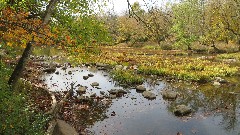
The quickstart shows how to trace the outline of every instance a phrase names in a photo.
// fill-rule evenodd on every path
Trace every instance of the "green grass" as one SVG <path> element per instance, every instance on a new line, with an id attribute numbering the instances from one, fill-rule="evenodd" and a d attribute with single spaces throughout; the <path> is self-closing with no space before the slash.
<path id="1" fill-rule="evenodd" d="M 221 54 L 217 55 L 217 58 L 224 59 L 233 59 L 240 60 L 240 53 L 239 52 L 237 53 L 229 53 Z"/>
<path id="2" fill-rule="evenodd" d="M 127 70 L 115 70 L 111 72 L 111 74 L 114 80 L 118 81 L 118 82 L 131 85 L 134 84 L 142 84 L 144 80 L 142 76 L 138 75 L 131 71 Z"/>

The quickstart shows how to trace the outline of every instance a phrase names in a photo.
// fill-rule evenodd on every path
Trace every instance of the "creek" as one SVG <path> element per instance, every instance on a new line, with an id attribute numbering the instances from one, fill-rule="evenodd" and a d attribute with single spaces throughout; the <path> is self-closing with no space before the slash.
<path id="1" fill-rule="evenodd" d="M 96 95 L 92 103 L 91 107 L 81 110 L 74 111 L 74 119 L 82 125 L 85 125 L 85 130 L 80 130 L 88 134 L 94 134 L 99 135 L 103 134 L 112 135 L 175 135 L 179 132 L 185 135 L 190 135 L 194 134 L 199 135 L 240 135 L 240 94 L 238 94 L 240 91 L 239 84 L 225 84 L 218 86 L 213 86 L 212 83 L 199 85 L 193 84 L 187 82 L 175 83 L 171 83 L 161 78 L 147 77 L 143 85 L 149 90 L 156 95 L 156 99 L 149 100 L 143 97 L 134 87 L 120 84 L 112 79 L 107 71 L 98 69 L 94 67 L 90 67 L 80 66 L 81 67 L 68 68 L 64 70 L 61 68 L 57 68 L 56 72 L 51 74 L 44 74 L 44 82 L 51 91 L 64 91 L 69 90 L 70 83 L 75 83 L 74 90 L 76 91 L 80 85 L 87 87 L 87 91 L 83 95 L 88 97 L 95 93 Z M 174 107 L 180 104 L 184 104 L 192 108 L 193 112 L 186 116 L 179 117 L 174 115 L 173 110 Z M 99 99 L 103 101 L 95 100 L 102 96 L 101 92 L 108 96 L 111 89 L 123 89 L 128 93 L 112 99 L 107 98 Z M 178 92 L 177 100 L 167 100 L 162 98 L 161 91 L 168 89 Z M 82 76 L 86 76 L 91 73 L 91 74 L 95 75 L 85 80 Z M 94 87 L 90 85 L 94 82 L 98 82 L 100 86 Z M 109 101 L 109 104 L 101 105 L 105 101 Z M 86 113 L 80 115 L 76 113 Z M 76 98 L 78 94 L 75 91 Z M 72 122 L 74 125 L 74 121 L 69 121 Z M 74 103 L 75 105 L 79 103 Z"/>

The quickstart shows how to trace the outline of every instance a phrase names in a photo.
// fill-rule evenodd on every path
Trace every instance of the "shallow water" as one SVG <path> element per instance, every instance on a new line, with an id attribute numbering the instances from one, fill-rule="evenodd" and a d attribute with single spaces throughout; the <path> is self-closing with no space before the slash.
<path id="1" fill-rule="evenodd" d="M 100 91 L 104 91 L 106 92 L 111 89 L 120 89 L 129 90 L 129 93 L 121 97 L 112 100 L 111 104 L 102 113 L 106 113 L 106 117 L 103 119 L 94 119 L 93 124 L 88 125 L 87 129 L 89 134 L 93 134 L 102 135 L 100 134 L 115 135 L 175 135 L 179 132 L 185 135 L 190 135 L 194 134 L 199 135 L 236 135 L 240 134 L 240 108 L 239 102 L 240 98 L 239 94 L 228 94 L 232 92 L 238 92 L 240 90 L 238 85 L 216 87 L 209 85 L 198 86 L 181 84 L 170 84 L 164 81 L 153 81 L 157 79 L 146 79 L 144 85 L 155 94 L 158 95 L 156 99 L 150 100 L 144 98 L 141 93 L 136 92 L 136 90 L 130 87 L 124 88 L 120 86 L 110 78 L 108 73 L 104 71 L 100 71 L 93 68 L 79 67 L 74 68 L 69 68 L 65 71 L 58 68 L 59 75 L 55 74 L 47 74 L 44 76 L 45 82 L 50 89 L 54 91 L 64 91 L 68 90 L 71 83 L 76 82 L 73 88 L 78 89 L 77 85 L 87 86 L 89 91 L 84 95 L 88 96 L 94 93 L 100 96 Z M 185 104 L 192 107 L 194 111 L 191 115 L 183 117 L 177 117 L 172 113 L 173 107 L 179 104 Z M 165 89 L 174 89 L 180 94 L 176 101 L 168 101 L 163 99 L 160 92 Z M 95 75 L 86 80 L 82 79 L 84 75 L 88 75 L 90 73 Z M 99 82 L 99 88 L 95 88 L 90 85 L 93 82 Z M 115 116 L 111 116 L 113 110 L 116 114 Z M 71 75 L 68 74 L 69 71 L 73 71 Z M 90 121 L 87 117 L 84 121 Z"/>

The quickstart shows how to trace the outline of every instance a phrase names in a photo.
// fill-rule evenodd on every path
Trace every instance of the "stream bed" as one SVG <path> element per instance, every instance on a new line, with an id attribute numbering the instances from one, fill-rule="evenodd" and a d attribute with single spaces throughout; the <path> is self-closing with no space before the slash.
<path id="1" fill-rule="evenodd" d="M 123 85 L 119 84 L 112 79 L 107 71 L 98 69 L 94 67 L 88 67 L 82 66 L 80 67 L 68 68 L 64 70 L 58 67 L 55 73 L 44 75 L 44 82 L 51 91 L 66 91 L 70 89 L 70 84 L 75 83 L 73 87 L 75 91 L 81 86 L 86 86 L 87 90 L 82 96 L 89 97 L 93 95 L 94 102 L 91 102 L 92 105 L 78 109 L 71 116 L 75 118 L 69 122 L 73 125 L 85 125 L 84 130 L 78 130 L 85 134 L 108 135 L 174 135 L 178 134 L 187 135 L 240 135 L 240 103 L 239 105 L 240 95 L 235 93 L 240 91 L 238 84 L 226 84 L 219 86 L 213 86 L 212 84 L 196 85 L 189 84 L 185 82 L 177 83 L 169 83 L 163 79 L 155 78 L 146 78 L 143 85 L 149 90 L 156 95 L 155 99 L 150 100 L 143 97 L 141 92 L 136 91 L 135 87 Z M 193 112 L 186 116 L 179 117 L 174 115 L 173 110 L 174 107 L 180 104 L 184 104 L 192 108 Z M 176 100 L 167 100 L 162 97 L 161 90 L 172 89 L 179 93 Z M 110 99 L 109 89 L 122 89 L 127 93 Z M 97 87 L 90 85 L 94 82 L 100 83 Z M 88 76 L 88 74 L 94 75 L 84 80 L 83 76 Z M 75 92 L 76 99 L 78 96 L 77 92 Z M 78 102 L 73 104 L 77 106 Z M 107 101 L 109 103 L 102 104 Z"/>

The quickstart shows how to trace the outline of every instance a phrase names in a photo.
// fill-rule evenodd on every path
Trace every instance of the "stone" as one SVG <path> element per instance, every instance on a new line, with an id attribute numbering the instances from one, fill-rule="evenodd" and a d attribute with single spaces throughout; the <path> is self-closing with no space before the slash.
<path id="1" fill-rule="evenodd" d="M 120 70 L 124 67 L 121 65 L 116 65 L 115 68 L 115 70 Z"/>
<path id="2" fill-rule="evenodd" d="M 215 86 L 220 86 L 221 85 L 220 82 L 214 81 L 213 84 Z"/>
<path id="3" fill-rule="evenodd" d="M 164 90 L 163 92 L 162 90 L 162 97 L 166 99 L 176 99 L 178 94 L 177 92 L 172 91 L 168 90 Z"/>
<path id="4" fill-rule="evenodd" d="M 224 83 L 228 83 L 228 81 L 224 79 L 223 79 L 220 77 L 215 77 L 215 82 Z"/>
<path id="5" fill-rule="evenodd" d="M 90 77 L 88 76 L 83 76 L 83 79 L 86 80 Z"/>
<path id="6" fill-rule="evenodd" d="M 78 135 L 77 131 L 70 125 L 64 121 L 59 119 L 57 119 L 56 122 L 57 122 L 55 127 L 53 131 L 53 135 Z"/>
<path id="7" fill-rule="evenodd" d="M 85 86 L 81 86 L 77 89 L 79 90 L 75 90 L 79 93 L 85 93 L 87 89 L 87 87 Z"/>
<path id="8" fill-rule="evenodd" d="M 100 94 L 103 95 L 106 93 L 104 91 L 100 91 Z"/>
<path id="9" fill-rule="evenodd" d="M 43 71 L 49 74 L 52 73 L 54 73 L 56 70 L 56 68 L 46 68 L 48 69 L 44 69 Z"/>
<path id="10" fill-rule="evenodd" d="M 112 89 L 108 91 L 110 94 L 117 94 L 118 93 L 118 89 Z"/>
<path id="11" fill-rule="evenodd" d="M 149 91 L 144 91 L 142 94 L 144 98 L 151 99 L 155 99 L 156 97 L 157 96 L 153 93 Z"/>
<path id="12" fill-rule="evenodd" d="M 125 66 L 121 69 L 123 70 L 127 70 L 128 68 L 128 66 Z"/>
<path id="13" fill-rule="evenodd" d="M 96 97 L 96 93 L 94 93 L 89 96 L 91 97 Z"/>
<path id="14" fill-rule="evenodd" d="M 99 86 L 99 83 L 98 82 L 94 82 L 90 85 L 94 87 L 95 86 Z"/>
<path id="15" fill-rule="evenodd" d="M 63 68 L 62 66 L 62 70 L 66 70 L 68 68 L 64 66 Z"/>
<path id="16" fill-rule="evenodd" d="M 111 99 L 115 99 L 117 96 L 114 94 L 110 94 L 109 97 Z"/>
<path id="17" fill-rule="evenodd" d="M 68 74 L 71 75 L 72 73 L 72 71 L 68 71 Z"/>
<path id="18" fill-rule="evenodd" d="M 88 74 L 88 77 L 93 77 L 94 75 L 95 74 L 90 74 L 92 73 Z"/>
<path id="19" fill-rule="evenodd" d="M 127 94 L 127 91 L 123 90 L 124 89 L 120 89 L 119 88 L 118 93 Z"/>
<path id="20" fill-rule="evenodd" d="M 55 74 L 58 75 L 60 74 L 59 71 L 56 71 Z"/>
<path id="21" fill-rule="evenodd" d="M 192 111 L 193 110 L 189 107 L 185 105 L 179 105 L 175 107 L 173 112 L 175 112 L 173 113 L 177 116 L 184 116 L 190 114 Z"/>
<path id="22" fill-rule="evenodd" d="M 142 85 L 138 85 L 136 88 L 137 91 L 146 91 L 146 88 Z"/>
<path id="23" fill-rule="evenodd" d="M 121 94 L 119 93 L 123 94 L 127 94 L 127 91 L 126 91 L 122 89 L 112 89 L 108 91 L 110 94 Z"/>
<path id="24" fill-rule="evenodd" d="M 136 65 L 135 65 L 131 67 L 135 70 L 138 70 L 138 66 Z"/>

